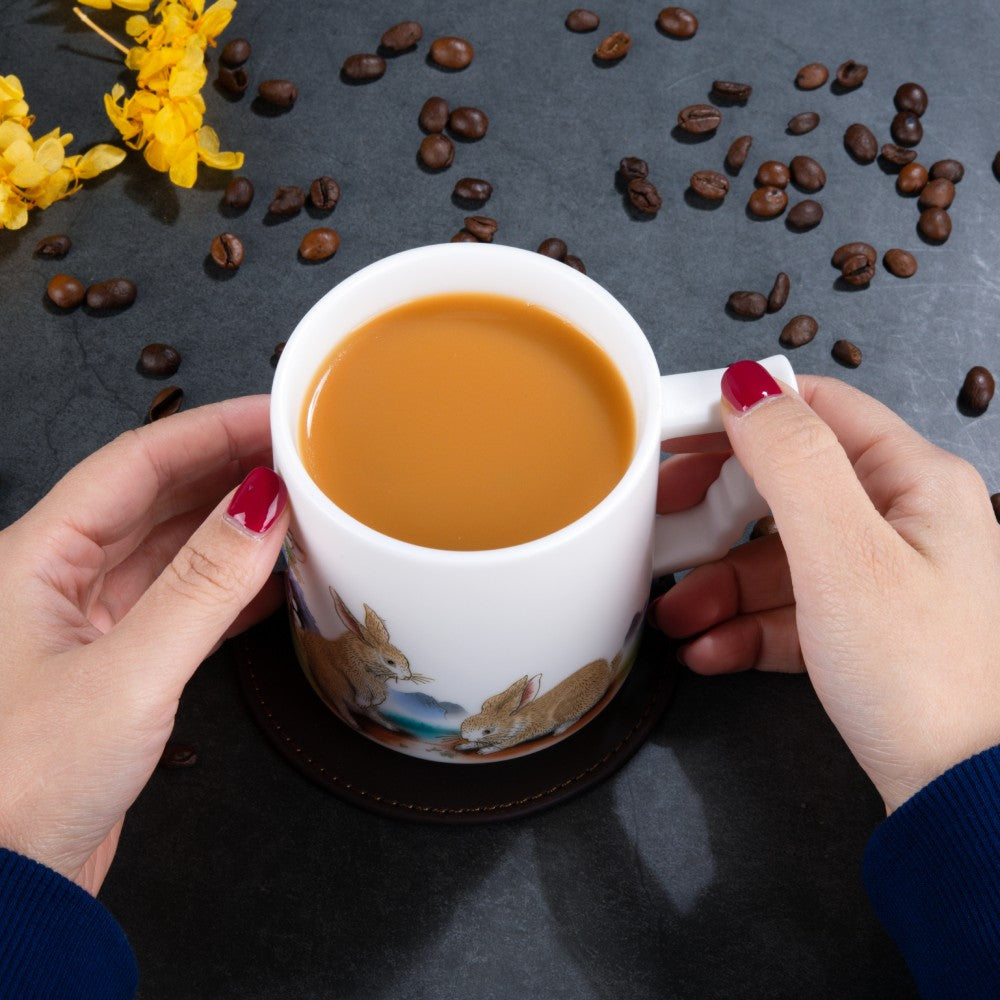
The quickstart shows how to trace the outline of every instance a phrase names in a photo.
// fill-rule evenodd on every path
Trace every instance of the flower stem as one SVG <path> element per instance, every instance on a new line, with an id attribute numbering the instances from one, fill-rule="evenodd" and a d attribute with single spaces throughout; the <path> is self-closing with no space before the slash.
<path id="1" fill-rule="evenodd" d="M 78 7 L 74 6 L 73 11 L 76 16 L 95 32 L 126 55 L 129 53 L 129 49 L 101 28 L 88 16 Z"/>

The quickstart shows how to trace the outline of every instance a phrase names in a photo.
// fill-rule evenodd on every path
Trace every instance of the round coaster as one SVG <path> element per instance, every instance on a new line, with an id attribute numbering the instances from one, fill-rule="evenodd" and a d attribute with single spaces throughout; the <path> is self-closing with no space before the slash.
<path id="1" fill-rule="evenodd" d="M 673 690 L 676 670 L 668 641 L 648 628 L 630 673 L 613 700 L 585 726 L 555 745 L 513 760 L 458 765 L 421 759 L 393 751 L 369 740 L 339 720 L 315 694 L 299 666 L 293 648 L 286 615 L 280 612 L 231 642 L 244 694 L 254 717 L 278 751 L 304 774 L 329 791 L 357 805 L 386 816 L 431 823 L 454 824 L 486 823 L 529 815 L 573 797 L 613 774 L 638 750 L 664 712 Z"/>

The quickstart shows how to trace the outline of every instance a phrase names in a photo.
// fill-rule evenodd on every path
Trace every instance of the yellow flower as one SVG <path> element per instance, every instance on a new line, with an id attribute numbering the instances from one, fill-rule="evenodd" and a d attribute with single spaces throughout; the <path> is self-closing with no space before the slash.
<path id="1" fill-rule="evenodd" d="M 0 78 L 0 121 L 12 119 L 27 127 L 33 123 L 34 117 L 30 115 L 28 105 L 25 100 L 22 86 L 18 78 L 12 75 Z"/>

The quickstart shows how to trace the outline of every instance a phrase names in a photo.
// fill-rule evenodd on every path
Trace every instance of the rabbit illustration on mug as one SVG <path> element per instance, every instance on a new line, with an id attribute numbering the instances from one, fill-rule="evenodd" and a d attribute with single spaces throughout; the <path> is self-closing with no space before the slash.
<path id="1" fill-rule="evenodd" d="M 595 660 L 578 670 L 539 697 L 541 675 L 524 676 L 502 692 L 485 699 L 479 712 L 468 717 L 460 724 L 462 742 L 457 745 L 458 750 L 473 750 L 482 755 L 491 754 L 546 735 L 559 735 L 571 727 L 600 701 L 617 672 L 623 656 L 619 652 L 610 663 L 605 659 Z"/>

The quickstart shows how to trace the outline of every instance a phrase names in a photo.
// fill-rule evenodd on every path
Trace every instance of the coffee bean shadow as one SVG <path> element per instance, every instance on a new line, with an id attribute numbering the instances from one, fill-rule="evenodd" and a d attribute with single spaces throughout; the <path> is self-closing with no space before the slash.
<path id="1" fill-rule="evenodd" d="M 375 83 L 383 77 L 384 73 L 376 77 L 372 77 L 357 79 L 349 77 L 342 68 L 338 74 L 341 83 L 352 87 L 363 87 Z"/>
<path id="2" fill-rule="evenodd" d="M 247 214 L 250 204 L 244 207 L 234 207 L 226 204 L 220 200 L 219 207 L 219 215 L 226 219 L 237 219 Z"/>
<path id="3" fill-rule="evenodd" d="M 207 277 L 217 282 L 221 283 L 230 281 L 234 279 L 238 273 L 239 268 L 233 269 L 228 269 L 220 267 L 212 258 L 210 254 L 206 254 L 203 260 L 203 270 Z"/>
<path id="4" fill-rule="evenodd" d="M 717 130 L 715 129 L 702 133 L 695 134 L 687 131 L 679 125 L 675 125 L 671 130 L 670 134 L 673 139 L 684 144 L 697 145 L 709 141 L 715 137 Z"/>
<path id="5" fill-rule="evenodd" d="M 855 86 L 845 86 L 835 79 L 831 79 L 830 88 L 831 93 L 837 96 L 843 96 L 859 89 L 863 84 L 863 82 Z"/>
<path id="6" fill-rule="evenodd" d="M 278 118 L 290 112 L 294 106 L 286 107 L 280 107 L 270 103 L 258 95 L 252 101 L 250 106 L 253 113 L 264 118 Z"/>
<path id="7" fill-rule="evenodd" d="M 763 319 L 766 313 L 761 316 L 750 316 L 742 315 L 737 312 L 727 303 L 725 307 L 725 313 L 729 318 L 740 322 L 749 323 L 755 323 Z"/>
<path id="8" fill-rule="evenodd" d="M 72 315 L 80 306 L 75 306 L 67 308 L 57 306 L 48 296 L 44 291 L 40 297 L 42 308 L 50 315 L 55 316 L 66 317 Z"/>
<path id="9" fill-rule="evenodd" d="M 335 211 L 335 207 L 331 209 L 318 208 L 308 200 L 304 208 L 307 215 L 314 220 L 319 221 L 325 221 Z"/>
<path id="10" fill-rule="evenodd" d="M 452 163 L 442 167 L 430 167 L 421 159 L 419 151 L 414 154 L 414 159 L 417 166 L 422 172 L 431 176 L 440 174 L 448 170 L 452 165 Z"/>
<path id="11" fill-rule="evenodd" d="M 462 211 L 473 212 L 480 211 L 490 199 L 468 199 L 452 193 L 451 197 L 451 201 L 454 206 Z"/>
<path id="12" fill-rule="evenodd" d="M 388 61 L 413 53 L 417 48 L 419 43 L 417 41 L 405 49 L 399 50 L 390 49 L 380 43 L 376 50 L 376 54 Z"/>
<path id="13" fill-rule="evenodd" d="M 653 221 L 657 216 L 659 212 L 645 212 L 635 207 L 631 202 L 626 195 L 623 199 L 623 208 L 630 219 L 635 222 L 644 223 Z"/>
<path id="14" fill-rule="evenodd" d="M 685 191 L 683 197 L 686 204 L 691 207 L 701 211 L 715 211 L 722 207 L 726 198 L 716 199 L 711 199 L 705 198 L 698 194 L 689 186 Z"/>
<path id="15" fill-rule="evenodd" d="M 956 407 L 959 413 L 963 416 L 971 418 L 976 418 L 982 416 L 985 411 L 983 409 L 972 407 L 964 400 L 961 391 L 956 397 Z"/>
<path id="16" fill-rule="evenodd" d="M 843 276 L 838 276 L 834 281 L 832 285 L 833 290 L 838 292 L 857 293 L 866 291 L 870 287 L 870 283 L 862 285 L 854 285 L 844 280 Z"/>
<path id="17" fill-rule="evenodd" d="M 301 211 L 290 214 L 280 214 L 267 210 L 262 219 L 262 224 L 269 228 L 278 226 L 297 218 L 301 213 Z"/>
<path id="18" fill-rule="evenodd" d="M 217 78 L 212 81 L 212 90 L 230 104 L 235 104 L 243 100 L 246 94 L 246 89 L 240 92 L 236 92 L 222 85 Z"/>
<path id="19" fill-rule="evenodd" d="M 739 176 L 745 164 L 738 167 L 734 167 L 727 163 L 724 163 L 724 169 L 727 176 L 734 178 Z"/>
<path id="20" fill-rule="evenodd" d="M 592 64 L 599 69 L 609 70 L 618 66 L 624 61 L 625 56 L 613 59 L 603 59 L 594 54 L 591 57 Z"/>
<path id="21" fill-rule="evenodd" d="M 891 176 L 895 176 L 899 174 L 902 165 L 896 164 L 888 160 L 880 153 L 876 160 L 877 164 L 884 174 Z"/>
<path id="22" fill-rule="evenodd" d="M 743 98 L 731 97 L 719 94 L 710 89 L 706 96 L 707 101 L 713 105 L 721 108 L 744 107 L 748 104 L 748 98 Z"/>

